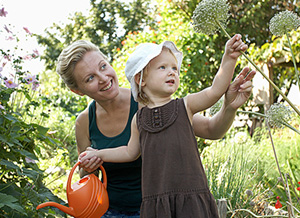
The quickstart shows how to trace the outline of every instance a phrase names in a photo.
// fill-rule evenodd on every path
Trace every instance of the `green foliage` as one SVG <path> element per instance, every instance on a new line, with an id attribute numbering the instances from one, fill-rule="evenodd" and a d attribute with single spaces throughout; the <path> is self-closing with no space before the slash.
<path id="1" fill-rule="evenodd" d="M 281 201 L 286 211 L 286 205 L 287 197 L 284 191 L 283 186 L 279 179 L 280 175 L 277 168 L 269 136 L 266 128 L 258 129 L 251 139 L 247 131 L 234 129 L 222 141 L 211 141 L 205 140 L 212 145 L 205 148 L 201 154 L 206 172 L 210 188 L 215 198 L 219 199 L 223 198 L 227 199 L 229 208 L 232 214 L 236 209 L 247 209 L 255 213 L 260 215 L 267 206 L 274 206 L 276 200 L 276 196 L 280 196 Z M 300 150 L 299 152 L 300 135 L 289 129 L 272 130 L 272 133 L 278 159 L 282 173 L 290 175 L 291 179 L 288 182 L 291 193 L 291 197 L 295 207 L 299 209 L 297 201 L 297 196 L 293 187 L 297 188 L 300 180 L 299 161 Z M 293 125 L 299 128 L 300 121 L 299 117 L 294 120 Z M 239 217 L 250 217 L 245 214 Z"/>
<path id="2" fill-rule="evenodd" d="M 297 80 L 295 70 L 293 66 L 291 53 L 289 48 L 288 41 L 286 35 L 280 37 L 273 37 L 271 42 L 266 43 L 262 45 L 258 50 L 255 44 L 251 44 L 248 50 L 250 56 L 254 58 L 259 64 L 266 63 L 271 67 L 272 66 L 274 70 L 273 75 L 273 82 L 284 91 L 285 94 L 287 95 L 291 88 L 293 84 L 297 84 Z M 299 40 L 300 34 L 300 30 L 296 31 L 292 31 L 289 35 L 292 49 L 295 55 L 295 59 L 298 64 L 300 61 L 300 45 Z M 278 102 L 279 93 L 275 92 L 274 95 L 274 102 Z M 299 63 L 297 66 L 299 67 Z"/>
<path id="3" fill-rule="evenodd" d="M 173 41 L 176 45 L 183 53 L 184 58 L 180 72 L 181 72 L 181 79 L 179 88 L 175 96 L 183 96 L 189 93 L 196 92 L 211 85 L 214 76 L 217 71 L 223 52 L 216 53 L 214 46 L 214 42 L 217 36 L 209 37 L 205 35 L 195 33 L 191 26 L 181 14 L 164 1 L 158 3 L 156 14 L 158 14 L 157 19 L 158 20 L 156 26 L 152 28 L 148 28 L 142 32 L 131 32 L 127 35 L 126 40 L 122 41 L 122 47 L 115 57 L 113 64 L 113 68 L 119 73 L 120 85 L 127 85 L 126 79 L 124 75 L 125 64 L 128 57 L 134 50 L 138 44 L 148 42 L 160 43 L 166 40 Z M 225 44 L 221 47 L 224 48 Z"/>
<path id="4" fill-rule="evenodd" d="M 73 132 L 74 122 L 77 114 L 85 108 L 88 103 L 88 99 L 80 97 L 65 89 L 58 77 L 54 72 L 57 58 L 62 49 L 73 41 L 79 39 L 89 40 L 99 46 L 103 52 L 109 56 L 118 75 L 120 86 L 129 87 L 124 71 L 126 61 L 137 45 L 144 42 L 151 42 L 160 43 L 165 40 L 174 41 L 177 46 L 184 54 L 184 58 L 181 70 L 181 84 L 176 96 L 183 96 L 189 93 L 196 92 L 210 86 L 220 64 L 227 38 L 222 33 L 211 36 L 195 33 L 190 23 L 193 12 L 199 1 L 195 0 L 160 0 L 147 4 L 152 1 L 96 1 L 92 0 L 90 13 L 87 17 L 78 12 L 70 19 L 70 23 L 64 26 L 54 25 L 48 29 L 45 36 L 38 36 L 39 44 L 47 46 L 43 58 L 46 62 L 46 71 L 40 77 L 44 84 L 43 96 L 41 100 L 43 106 L 35 110 L 42 112 L 44 107 L 48 109 L 47 115 L 51 121 L 51 140 L 57 139 L 64 144 L 64 148 L 55 153 L 58 158 L 54 159 L 52 150 L 42 154 L 46 159 L 39 162 L 41 169 L 46 170 L 49 163 L 55 169 L 60 168 L 56 171 L 47 171 L 47 187 L 53 188 L 60 197 L 64 198 L 65 170 L 69 168 L 68 159 L 72 163 L 76 160 L 75 141 Z M 267 202 L 271 205 L 275 204 L 277 194 L 284 202 L 286 198 L 282 185 L 277 181 L 279 176 L 275 163 L 268 135 L 264 128 L 251 138 L 244 131 L 242 135 L 234 130 L 231 135 L 221 141 L 216 142 L 199 139 L 199 148 L 204 150 L 203 155 L 210 186 L 216 199 L 226 197 L 229 201 L 231 210 L 245 208 L 258 213 L 258 202 Z M 288 9 L 300 14 L 299 3 L 295 1 L 249 0 L 242 1 L 229 0 L 231 14 L 227 29 L 230 34 L 240 33 L 250 46 L 249 53 L 255 62 L 274 64 L 274 83 L 287 90 L 285 94 L 296 81 L 294 72 L 290 65 L 290 57 L 286 38 L 274 38 L 269 32 L 269 20 L 280 11 Z M 294 133 L 284 129 L 275 131 L 274 136 L 282 171 L 290 175 L 295 186 L 299 180 L 299 136 Z M 299 31 L 295 31 L 291 35 L 292 48 L 299 63 L 300 46 L 299 41 Z M 236 72 L 247 63 L 241 57 Z M 248 189 L 252 191 L 253 195 L 249 196 L 244 193 Z M 280 64 L 276 64 L 281 57 L 287 58 Z M 11 93 L 5 93 L 2 99 L 6 99 Z M 296 194 L 292 194 L 294 203 Z M 278 93 L 274 93 L 277 101 Z M 271 196 L 270 191 L 276 194 Z M 297 122 L 295 127 L 299 129 Z M 256 204 L 251 206 L 251 202 Z"/>
<path id="5" fill-rule="evenodd" d="M 225 45 L 227 38 L 221 34 L 217 34 L 211 37 L 204 35 L 195 33 L 191 24 L 190 25 L 192 15 L 199 1 L 197 0 L 182 1 L 172 0 L 168 1 L 156 0 L 156 4 L 153 3 L 146 6 L 148 1 L 135 1 L 127 3 L 116 1 L 102 1 L 99 3 L 95 1 L 91 1 L 91 6 L 90 15 L 85 17 L 80 14 L 76 14 L 70 19 L 70 23 L 63 28 L 56 24 L 48 30 L 46 37 L 42 36 L 38 36 L 40 44 L 46 45 L 46 52 L 43 57 L 46 61 L 47 69 L 54 69 L 55 65 L 54 63 L 62 48 L 71 42 L 78 39 L 86 39 L 92 41 L 97 45 L 113 60 L 112 64 L 115 68 L 119 76 L 121 86 L 129 87 L 124 74 L 124 67 L 129 54 L 132 52 L 136 44 L 144 42 L 154 42 L 159 43 L 165 40 L 172 40 L 184 54 L 184 59 L 181 71 L 181 84 L 176 96 L 183 96 L 190 92 L 195 92 L 210 86 L 220 64 Z M 264 1 L 259 0 L 251 1 L 244 1 L 243 4 L 236 0 L 229 1 L 231 17 L 229 19 L 227 30 L 230 34 L 240 33 L 249 44 L 253 44 L 253 48 L 250 52 L 260 50 L 256 47 L 272 42 L 272 36 L 269 31 L 269 22 L 273 15 L 280 11 L 288 9 L 297 13 L 299 10 L 299 4 L 294 2 L 278 1 L 275 2 L 270 0 Z M 274 82 L 280 87 L 286 87 L 287 92 L 296 80 L 292 69 L 279 67 L 274 68 Z M 237 66 L 236 73 L 247 63 L 240 57 L 241 65 Z M 263 56 L 255 56 L 255 59 L 267 61 L 270 59 L 262 59 Z M 275 93 L 275 100 L 279 97 L 279 93 Z M 283 78 L 292 78 L 292 80 L 287 81 Z"/>
<path id="6" fill-rule="evenodd" d="M 223 141 L 217 143 L 213 142 L 211 146 L 206 148 L 202 153 L 203 157 L 203 162 L 206 171 L 210 189 L 216 199 L 223 199 L 221 198 L 229 199 L 231 210 L 238 208 L 245 208 L 245 204 L 249 203 L 245 195 L 245 191 L 252 188 L 255 185 L 254 180 L 260 180 L 259 176 L 257 172 L 258 162 L 257 156 L 252 152 L 258 149 L 257 148 L 254 142 L 251 140 L 246 131 L 232 134 L 231 139 L 229 136 Z"/>
<path id="7" fill-rule="evenodd" d="M 52 150 L 58 148 L 58 142 L 47 134 L 49 128 L 40 124 L 43 119 L 47 119 L 48 113 L 43 106 L 47 101 L 39 95 L 38 90 L 39 85 L 38 75 L 33 75 L 28 71 L 23 69 L 24 62 L 38 57 L 38 52 L 28 53 L 22 54 L 23 49 L 19 47 L 19 40 L 16 35 L 12 35 L 17 38 L 15 47 L 7 48 L 2 44 L 0 48 L 0 62 L 1 66 L 0 83 L 0 180 L 0 217 L 54 217 L 53 215 L 40 212 L 35 209 L 38 204 L 49 200 L 64 203 L 62 200 L 57 197 L 43 184 L 44 174 L 38 164 L 44 150 Z M 56 211 L 57 215 L 63 213 Z M 13 34 L 12 31 L 7 34 Z"/>
<path id="8" fill-rule="evenodd" d="M 121 47 L 121 43 L 129 32 L 142 30 L 147 25 L 152 25 L 151 9 L 149 4 L 150 0 L 120 1 L 116 0 L 108 1 L 99 1 L 91 0 L 91 7 L 89 15 L 85 16 L 80 13 L 75 13 L 74 17 L 69 17 L 70 23 L 62 27 L 57 24 L 55 24 L 46 30 L 46 36 L 37 36 L 39 44 L 40 44 L 46 47 L 45 53 L 42 57 L 45 61 L 46 69 L 55 71 L 55 63 L 63 48 L 72 42 L 80 39 L 89 40 L 101 48 L 102 52 L 108 56 L 112 61 L 116 51 L 116 49 Z"/>
<path id="9" fill-rule="evenodd" d="M 55 143 L 52 139 L 46 136 L 47 128 L 34 124 L 25 124 L 18 115 L 14 114 L 13 115 L 0 112 L 0 163 L 1 174 L 0 179 L 1 183 L 0 188 L 0 210 L 3 217 L 46 217 L 43 213 L 38 214 L 35 208 L 38 202 L 43 202 L 49 200 L 61 202 L 61 200 L 54 196 L 51 192 L 43 183 L 43 173 L 39 168 L 37 164 L 38 159 L 36 155 L 37 150 L 35 144 L 54 145 Z"/>
<path id="10" fill-rule="evenodd" d="M 228 32 L 233 34 L 237 33 L 241 33 L 246 39 L 247 43 L 254 43 L 260 47 L 260 46 L 269 41 L 270 41 L 272 36 L 269 31 L 269 22 L 272 17 L 277 13 L 284 10 L 289 10 L 299 14 L 300 8 L 299 2 L 295 1 L 271 0 L 244 0 L 241 4 L 241 1 L 237 0 L 229 0 L 231 17 L 230 16 L 228 26 L 227 28 Z M 187 22 L 190 22 L 193 13 L 197 5 L 201 1 L 197 0 L 170 0 L 172 7 L 181 12 L 181 15 L 186 17 Z M 227 39 L 223 37 L 217 41 L 223 43 Z"/>

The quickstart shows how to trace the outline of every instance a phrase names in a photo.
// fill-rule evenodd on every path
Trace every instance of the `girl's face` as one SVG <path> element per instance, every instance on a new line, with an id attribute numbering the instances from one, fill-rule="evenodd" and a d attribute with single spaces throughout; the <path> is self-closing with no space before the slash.
<path id="1" fill-rule="evenodd" d="M 74 92 L 80 95 L 86 95 L 93 99 L 101 101 L 102 100 L 110 100 L 117 96 L 119 92 L 119 88 L 118 79 L 115 70 L 111 66 L 102 56 L 99 52 L 95 51 L 89 51 L 84 55 L 82 60 L 77 63 L 74 70 L 74 77 L 77 83 L 78 87 Z"/>
<path id="2" fill-rule="evenodd" d="M 147 67 L 147 71 L 144 80 L 144 85 L 143 90 L 147 95 L 150 99 L 154 97 L 159 97 L 157 98 L 166 97 L 171 97 L 172 94 L 175 93 L 178 88 L 179 84 L 179 77 L 178 66 L 177 61 L 174 55 L 167 49 L 163 49 L 159 56 L 156 57 L 150 61 Z"/>

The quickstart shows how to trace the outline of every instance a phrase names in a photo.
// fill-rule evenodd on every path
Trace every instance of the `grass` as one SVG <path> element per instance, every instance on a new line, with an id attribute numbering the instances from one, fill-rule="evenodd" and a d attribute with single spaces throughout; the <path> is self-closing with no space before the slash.
<path id="1" fill-rule="evenodd" d="M 280 196 L 280 201 L 283 205 L 282 210 L 287 210 L 287 195 L 280 179 L 280 175 L 275 160 L 271 142 L 267 129 L 263 128 L 257 130 L 253 137 L 250 137 L 246 130 L 239 131 L 233 128 L 228 135 L 223 139 L 218 141 L 211 141 L 207 142 L 210 146 L 205 148 L 201 154 L 203 163 L 207 176 L 210 189 L 216 199 L 227 198 L 228 217 L 232 216 L 237 217 L 256 217 L 252 214 L 256 214 L 259 217 L 269 215 L 268 209 L 274 207 L 276 201 L 276 197 Z M 300 153 L 299 149 L 300 141 L 300 135 L 289 129 L 271 129 L 272 135 L 280 169 L 283 175 L 288 178 L 289 192 L 293 206 L 295 207 L 294 212 L 295 218 L 299 210 L 298 198 L 296 189 L 299 185 L 300 177 Z M 293 125 L 299 130 L 299 117 L 293 120 Z"/>

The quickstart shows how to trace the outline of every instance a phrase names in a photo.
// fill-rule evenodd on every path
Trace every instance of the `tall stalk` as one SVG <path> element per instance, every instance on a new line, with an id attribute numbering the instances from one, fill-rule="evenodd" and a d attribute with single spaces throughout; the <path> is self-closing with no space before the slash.
<path id="1" fill-rule="evenodd" d="M 240 51 L 245 58 L 254 66 L 256 70 L 260 72 L 263 77 L 272 85 L 274 89 L 282 95 L 283 99 L 287 101 L 290 106 L 294 109 L 299 116 L 300 116 L 300 112 L 297 108 L 287 97 L 273 82 L 273 81 L 270 80 L 263 72 L 249 57 L 249 56 L 242 51 Z M 217 25 L 218 25 L 225 35 L 229 38 L 231 38 L 231 37 L 226 30 L 216 18 L 215 21 Z"/>
<path id="2" fill-rule="evenodd" d="M 285 32 L 289 46 L 292 57 L 293 65 L 294 63 L 295 72 L 296 76 L 299 89 L 300 92 L 300 86 L 299 77 L 299 73 L 298 71 L 296 62 L 294 54 L 292 50 L 292 48 L 289 38 L 288 32 L 286 30 Z"/>

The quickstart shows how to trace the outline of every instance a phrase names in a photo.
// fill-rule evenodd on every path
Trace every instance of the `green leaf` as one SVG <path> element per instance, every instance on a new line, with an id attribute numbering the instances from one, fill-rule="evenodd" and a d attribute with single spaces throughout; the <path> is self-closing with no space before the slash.
<path id="1" fill-rule="evenodd" d="M 24 175 L 34 180 L 39 176 L 39 173 L 35 170 L 31 170 L 26 168 L 22 168 L 22 173 L 21 171 L 20 175 Z"/>
<path id="2" fill-rule="evenodd" d="M 39 133 L 43 135 L 47 135 L 46 134 L 49 129 L 49 128 L 44 127 L 37 124 L 31 124 L 32 126 L 36 128 Z"/>
<path id="3" fill-rule="evenodd" d="M 7 205 L 18 201 L 17 199 L 10 195 L 7 195 L 3 193 L 0 193 L 0 208 L 4 206 L 5 205 Z"/>
<path id="4" fill-rule="evenodd" d="M 34 160 L 38 160 L 39 159 L 35 156 L 36 155 L 32 153 L 27 151 L 28 150 L 19 150 L 15 151 L 18 152 L 22 155 L 32 159 Z"/>
<path id="5" fill-rule="evenodd" d="M 8 170 L 13 169 L 19 169 L 19 167 L 13 163 L 9 161 L 3 159 L 1 160 L 0 161 L 0 165 L 3 165 L 7 167 L 7 169 L 10 169 Z"/>
<path id="6" fill-rule="evenodd" d="M 9 207 L 23 214 L 26 214 L 25 210 L 22 207 L 17 201 L 18 201 L 17 199 L 10 195 L 7 195 L 3 193 L 0 193 L 0 208 L 4 207 L 5 206 Z"/>

